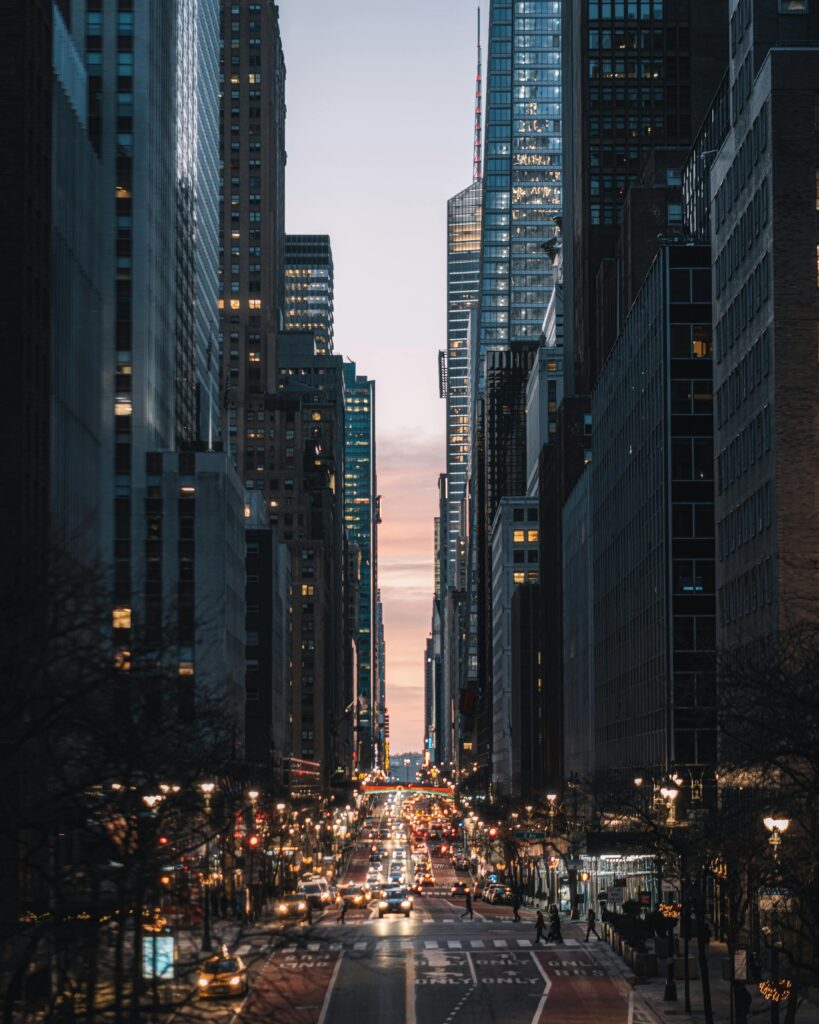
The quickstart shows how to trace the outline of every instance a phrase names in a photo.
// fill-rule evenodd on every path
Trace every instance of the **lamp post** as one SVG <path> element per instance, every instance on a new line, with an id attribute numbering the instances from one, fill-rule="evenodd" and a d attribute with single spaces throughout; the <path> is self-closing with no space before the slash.
<path id="1" fill-rule="evenodd" d="M 215 788 L 215 783 L 206 782 L 199 785 L 203 795 L 205 804 L 206 826 L 205 861 L 205 872 L 202 884 L 203 910 L 203 932 L 201 948 L 203 952 L 212 952 L 210 928 L 210 887 L 209 883 L 210 871 L 210 803 L 212 794 Z"/>
<path id="2" fill-rule="evenodd" d="M 770 1018 L 771 1024 L 778 1024 L 779 1018 L 779 1003 L 786 997 L 789 986 L 784 985 L 779 976 L 779 958 L 778 939 L 775 927 L 775 923 L 772 919 L 771 936 L 771 983 L 768 987 L 761 983 L 760 989 L 764 997 L 770 1001 Z M 775 877 L 779 875 L 779 851 L 782 840 L 782 835 L 790 827 L 790 819 L 780 815 L 770 815 L 763 818 L 763 824 L 769 833 L 768 841 L 772 851 Z M 773 901 L 771 909 L 772 918 L 777 904 Z"/>

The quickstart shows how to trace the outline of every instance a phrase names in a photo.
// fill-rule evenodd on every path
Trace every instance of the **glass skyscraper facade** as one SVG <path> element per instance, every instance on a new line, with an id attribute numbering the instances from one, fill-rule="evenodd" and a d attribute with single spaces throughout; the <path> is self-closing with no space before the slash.
<path id="1" fill-rule="evenodd" d="M 541 247 L 555 232 L 554 220 L 561 212 L 561 0 L 493 0 L 490 10 L 481 279 L 480 340 L 482 350 L 486 345 L 538 340 L 553 284 L 551 260 Z"/>
<path id="2" fill-rule="evenodd" d="M 334 307 L 333 260 L 330 238 L 326 235 L 285 235 L 284 319 L 286 330 L 315 331 L 317 351 L 321 354 L 333 354 Z"/>
<path id="3" fill-rule="evenodd" d="M 482 182 L 478 179 L 447 202 L 447 348 L 446 363 L 447 467 L 448 489 L 446 535 L 446 577 L 449 585 L 454 585 L 459 538 L 465 535 L 464 512 L 470 431 L 469 426 L 469 370 L 468 339 L 470 310 L 478 299 L 480 272 L 480 235 Z"/>
<path id="4" fill-rule="evenodd" d="M 344 462 L 344 520 L 350 544 L 355 545 L 360 552 L 358 635 L 358 676 L 357 680 L 359 753 L 363 767 L 370 767 L 376 726 L 375 706 L 380 696 L 372 685 L 377 669 L 375 662 L 376 621 L 375 610 L 377 589 L 376 576 L 376 550 L 377 504 L 375 465 L 375 382 L 362 375 L 356 375 L 356 364 L 348 361 L 344 366 L 345 407 Z"/>

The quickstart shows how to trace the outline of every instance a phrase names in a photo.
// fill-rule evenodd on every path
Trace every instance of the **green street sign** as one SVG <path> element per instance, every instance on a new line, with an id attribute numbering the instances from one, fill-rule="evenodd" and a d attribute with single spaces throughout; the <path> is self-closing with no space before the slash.
<path id="1" fill-rule="evenodd" d="M 514 833 L 514 838 L 519 840 L 538 841 L 544 841 L 547 837 L 547 832 L 540 830 L 516 830 Z"/>

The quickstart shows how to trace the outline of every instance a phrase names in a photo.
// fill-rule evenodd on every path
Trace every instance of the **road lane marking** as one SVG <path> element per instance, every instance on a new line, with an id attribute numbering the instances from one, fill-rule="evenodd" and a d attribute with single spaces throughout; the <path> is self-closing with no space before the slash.
<path id="1" fill-rule="evenodd" d="M 405 1018 L 406 1024 L 417 1024 L 416 1019 L 415 991 L 416 983 L 415 960 L 414 953 L 411 952 L 405 959 L 406 968 L 405 973 Z"/>
<path id="2" fill-rule="evenodd" d="M 564 945 L 568 947 L 575 947 L 579 945 L 579 940 L 570 938 L 564 939 Z"/>
<path id="3" fill-rule="evenodd" d="M 365 941 L 361 941 L 354 943 L 353 949 L 361 951 L 366 949 L 369 944 Z"/>
<path id="4" fill-rule="evenodd" d="M 534 1015 L 532 1019 L 532 1024 L 538 1024 L 550 992 L 552 985 L 551 981 L 533 950 L 530 955 L 537 969 L 543 978 L 545 984 L 544 991 L 540 999 Z"/>
<path id="5" fill-rule="evenodd" d="M 246 956 L 251 950 L 251 945 L 247 943 L 237 947 L 236 954 L 240 956 Z"/>
<path id="6" fill-rule="evenodd" d="M 460 941 L 454 940 L 450 940 L 446 943 L 450 949 L 461 949 L 462 945 Z"/>
<path id="7" fill-rule="evenodd" d="M 470 944 L 471 948 L 476 949 L 482 949 L 486 946 L 483 940 L 470 940 Z"/>
<path id="8" fill-rule="evenodd" d="M 497 948 L 507 948 L 508 944 L 507 940 L 496 939 L 492 941 L 496 949 Z"/>
<path id="9" fill-rule="evenodd" d="M 477 988 L 478 980 L 477 975 L 474 963 L 471 954 L 467 952 L 466 956 L 472 978 L 473 984 Z"/>
<path id="10" fill-rule="evenodd" d="M 312 952 L 318 952 L 321 948 L 319 943 L 307 943 L 307 949 Z"/>
<path id="11" fill-rule="evenodd" d="M 434 940 L 425 940 L 424 944 L 426 949 L 433 949 L 438 950 L 438 942 Z"/>
<path id="12" fill-rule="evenodd" d="M 522 948 L 532 948 L 532 940 L 528 939 L 517 939 L 517 945 Z"/>
<path id="13" fill-rule="evenodd" d="M 340 971 L 343 955 L 342 951 L 338 957 L 326 991 L 318 1019 L 316 1024 L 325 1024 L 332 994 L 334 988 Z"/>

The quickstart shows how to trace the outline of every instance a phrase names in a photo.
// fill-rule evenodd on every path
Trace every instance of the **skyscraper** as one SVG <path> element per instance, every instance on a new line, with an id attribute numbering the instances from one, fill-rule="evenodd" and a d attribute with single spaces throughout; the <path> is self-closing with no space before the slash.
<path id="1" fill-rule="evenodd" d="M 356 363 L 344 363 L 345 394 L 344 427 L 344 521 L 349 541 L 359 550 L 358 661 L 355 693 L 358 699 L 358 743 L 360 762 L 365 770 L 371 767 L 375 737 L 376 710 L 380 697 L 374 684 L 377 674 L 376 656 L 377 632 L 376 604 L 377 600 L 376 556 L 377 542 L 377 502 L 375 434 L 375 382 L 362 375 L 356 375 Z"/>
<path id="2" fill-rule="evenodd" d="M 565 377 L 567 394 L 587 394 L 593 385 L 614 339 L 610 333 L 602 345 L 598 344 L 596 278 L 602 260 L 614 256 L 624 199 L 650 149 L 660 146 L 689 146 L 723 75 L 724 63 L 715 57 L 727 47 L 726 0 L 601 0 L 563 5 L 563 66 L 565 73 L 563 104 L 563 149 L 568 172 L 563 184 L 565 324 Z M 679 184 L 679 174 L 669 182 Z"/>
<path id="3" fill-rule="evenodd" d="M 538 340 L 552 287 L 552 264 L 542 245 L 555 231 L 554 219 L 560 215 L 562 166 L 561 145 L 561 0 L 532 0 L 522 6 L 509 0 L 492 0 L 490 11 L 480 299 L 480 346 Z"/>
<path id="4" fill-rule="evenodd" d="M 317 351 L 321 354 L 333 354 L 334 309 L 333 259 L 329 235 L 285 235 L 284 324 L 286 330 L 309 330 L 315 332 Z"/>
<path id="5" fill-rule="evenodd" d="M 276 336 L 283 324 L 281 313 L 284 285 L 285 72 L 277 5 L 271 0 L 255 3 L 231 3 L 221 0 L 222 24 L 221 78 L 222 216 L 220 243 L 222 260 L 219 304 L 222 341 L 224 437 L 245 488 L 261 490 L 270 501 L 268 469 L 269 442 L 264 397 L 276 384 Z"/>

